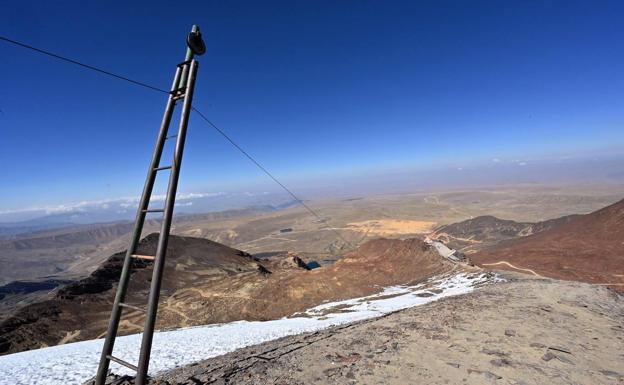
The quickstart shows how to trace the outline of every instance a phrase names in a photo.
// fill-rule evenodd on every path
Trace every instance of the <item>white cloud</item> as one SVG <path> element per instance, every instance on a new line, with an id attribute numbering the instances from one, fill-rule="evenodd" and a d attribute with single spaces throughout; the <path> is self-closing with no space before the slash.
<path id="1" fill-rule="evenodd" d="M 497 163 L 501 161 L 500 160 L 499 158 L 493 158 L 492 161 L 493 162 Z"/>
<path id="2" fill-rule="evenodd" d="M 177 194 L 176 199 L 181 200 L 195 199 L 202 198 L 212 197 L 225 195 L 225 193 L 223 192 L 216 192 L 214 193 L 185 193 L 187 194 L 179 193 Z"/>
<path id="3" fill-rule="evenodd" d="M 136 207 L 141 197 L 135 197 L 125 197 L 97 200 L 88 200 L 76 202 L 45 206 L 37 206 L 15 209 L 0 210 L 0 215 L 34 212 L 43 212 L 48 215 L 53 214 L 58 214 L 74 212 L 84 212 L 88 210 L 107 210 L 112 208 L 119 207 L 124 209 Z M 223 192 L 203 192 L 201 193 L 178 193 L 176 197 L 176 201 L 186 201 L 196 199 L 214 197 L 226 194 Z M 151 202 L 164 201 L 166 197 L 164 194 L 152 195 Z M 183 204 L 189 207 L 190 204 Z"/>

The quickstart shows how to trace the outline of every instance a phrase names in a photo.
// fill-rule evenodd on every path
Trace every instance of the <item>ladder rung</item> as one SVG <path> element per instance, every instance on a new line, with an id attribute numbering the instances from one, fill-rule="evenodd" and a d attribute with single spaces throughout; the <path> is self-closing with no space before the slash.
<path id="1" fill-rule="evenodd" d="M 177 65 L 177 67 L 182 67 L 188 65 L 192 62 L 192 58 L 191 60 L 189 60 L 182 62 Z"/>
<path id="2" fill-rule="evenodd" d="M 138 371 L 138 367 L 118 358 L 115 357 L 111 355 L 107 355 L 106 357 L 110 360 L 127 367 L 135 371 Z"/>
<path id="3" fill-rule="evenodd" d="M 155 258 L 154 256 L 143 255 L 139 255 L 133 254 L 130 256 L 133 258 L 139 259 L 148 260 L 152 261 L 156 259 Z"/>
<path id="4" fill-rule="evenodd" d="M 145 210 L 141 210 L 144 211 L 142 212 L 149 213 L 164 212 L 164 209 L 149 209 Z"/>
<path id="5" fill-rule="evenodd" d="M 170 169 L 173 167 L 171 166 L 161 166 L 163 167 L 158 167 L 153 170 L 157 171 Z"/>
<path id="6" fill-rule="evenodd" d="M 140 311 L 144 313 L 146 313 L 146 310 L 142 308 L 132 305 L 120 302 L 119 305 L 119 306 L 135 310 Z"/>
<path id="7" fill-rule="evenodd" d="M 176 138 L 178 136 L 176 133 L 175 135 L 171 135 L 166 137 L 167 140 L 170 139 Z"/>
<path id="8" fill-rule="evenodd" d="M 186 96 L 183 92 L 182 94 L 175 95 L 171 98 L 174 100 L 177 100 L 182 99 Z"/>

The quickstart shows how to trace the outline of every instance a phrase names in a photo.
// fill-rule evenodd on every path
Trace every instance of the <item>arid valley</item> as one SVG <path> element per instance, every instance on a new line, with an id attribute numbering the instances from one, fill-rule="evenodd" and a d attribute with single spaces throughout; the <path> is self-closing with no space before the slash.
<path id="1" fill-rule="evenodd" d="M 0 385 L 624 385 L 624 54 L 624 1 L 534 1 L 283 1 L 28 1 L 4 2 L 0 14 L 0 134 Z"/>
<path id="2" fill-rule="evenodd" d="M 316 306 L 370 296 L 372 304 L 403 297 L 395 295 L 374 297 L 382 288 L 415 285 L 444 277 L 507 270 L 473 287 L 474 293 L 435 301 L 436 292 L 445 295 L 445 289 L 429 289 L 433 303 L 366 321 L 353 321 L 321 331 L 282 339 L 187 367 L 183 365 L 171 372 L 159 372 L 153 383 L 184 384 L 190 381 L 248 383 L 244 373 L 250 373 L 251 383 L 405 383 L 408 378 L 443 383 L 484 383 L 502 380 L 512 383 L 619 383 L 624 377 L 617 362 L 622 362 L 624 305 L 620 294 L 624 288 L 624 246 L 621 242 L 624 226 L 624 187 L 616 185 L 519 186 L 371 196 L 308 202 L 323 218 L 319 220 L 297 206 L 280 209 L 261 207 L 176 217 L 169 246 L 157 323 L 158 330 L 184 330 L 188 327 L 241 321 L 262 322 L 310 314 L 319 321 L 352 311 L 337 304 L 317 314 L 308 312 Z M 3 237 L 2 246 L 3 279 L 0 333 L 0 352 L 8 358 L 42 350 L 31 350 L 103 338 L 130 230 L 128 223 L 120 222 L 47 230 Z M 152 267 L 148 260 L 133 262 L 127 302 L 138 309 L 145 304 Z M 593 327 L 611 345 L 600 345 L 605 358 L 577 355 L 591 343 L 571 340 L 571 336 Z M 120 334 L 130 336 L 142 330 L 144 314 L 130 309 L 120 325 Z M 159 221 L 149 221 L 139 248 L 140 254 L 154 254 Z M 303 354 L 332 357 L 292 372 Z M 353 345 L 366 328 L 382 328 L 380 337 Z M 269 360 L 249 359 L 250 351 L 282 351 Z M 430 356 L 403 363 L 405 356 L 424 349 Z M 565 322 L 565 334 L 542 322 L 549 316 L 553 323 Z M 387 371 L 395 364 L 413 368 L 396 376 Z M 109 381 L 126 384 L 132 377 L 112 376 Z M 582 306 L 598 310 L 582 315 L 574 306 Z M 523 316 L 520 309 L 537 309 L 535 314 Z M 486 326 L 486 320 L 496 323 L 501 330 Z M 566 283 L 560 279 L 593 284 Z M 323 347 L 319 341 L 336 341 Z M 572 373 L 564 368 L 574 364 Z M 448 369 L 437 368 L 441 361 Z"/>

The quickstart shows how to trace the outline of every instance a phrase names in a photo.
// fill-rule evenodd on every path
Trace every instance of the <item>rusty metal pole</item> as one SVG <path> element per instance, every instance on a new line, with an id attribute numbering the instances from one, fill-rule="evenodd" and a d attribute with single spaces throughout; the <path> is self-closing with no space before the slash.
<path id="1" fill-rule="evenodd" d="M 185 142 L 187 127 L 192 105 L 192 100 L 198 64 L 193 58 L 189 63 L 183 66 L 189 68 L 185 97 L 178 133 L 178 138 L 175 149 L 174 158 L 169 181 L 169 185 L 165 203 L 163 220 L 156 253 L 153 273 L 151 283 L 147 312 L 147 316 L 143 333 L 136 380 L 135 385 L 144 385 L 147 378 L 148 369 L 159 298 L 168 240 L 168 235 L 170 231 L 180 170 Z"/>
<path id="2" fill-rule="evenodd" d="M 178 65 L 163 117 L 156 144 L 146 179 L 135 222 L 133 236 L 126 254 L 116 294 L 95 380 L 95 385 L 104 385 L 108 372 L 110 360 L 137 371 L 135 384 L 144 385 L 147 379 L 148 369 L 162 279 L 164 270 L 166 253 L 171 226 L 189 118 L 191 109 L 198 63 L 193 59 L 194 55 L 202 55 L 205 51 L 205 45 L 197 26 L 193 26 L 191 33 L 187 37 L 186 61 Z M 131 273 L 132 258 L 154 261 L 153 270 L 138 366 L 132 364 L 112 355 L 123 308 L 138 309 L 135 305 L 124 303 Z M 154 212 L 163 212 L 162 224 L 155 256 L 136 255 L 136 251 L 142 232 L 146 214 Z M 171 170 L 164 209 L 150 209 L 149 205 L 158 171 Z M 171 166 L 160 166 L 165 140 L 177 138 Z M 184 99 L 177 135 L 168 136 L 172 116 L 177 101 Z"/>

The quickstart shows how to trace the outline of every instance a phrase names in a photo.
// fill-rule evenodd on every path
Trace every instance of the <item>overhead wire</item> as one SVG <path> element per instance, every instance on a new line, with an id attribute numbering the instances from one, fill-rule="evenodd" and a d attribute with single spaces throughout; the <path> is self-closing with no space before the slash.
<path id="1" fill-rule="evenodd" d="M 83 63 L 73 59 L 45 50 L 2 36 L 0 36 L 0 40 L 37 52 L 72 64 L 116 78 L 120 80 L 123 80 L 142 87 L 163 93 L 169 94 L 169 92 L 158 87 L 120 75 L 114 73 L 88 64 Z"/>
<path id="2" fill-rule="evenodd" d="M 115 78 L 154 91 L 167 94 L 171 93 L 159 87 L 102 69 L 62 55 L 58 54 L 0 35 L 0 40 L 62 61 Z M 196 113 L 208 124 L 220 134 L 231 144 L 285 191 L 299 204 L 322 223 L 326 221 L 320 215 L 295 194 L 292 190 L 287 187 L 245 150 L 239 145 L 223 130 L 217 126 L 203 114 L 200 110 L 193 106 L 192 109 Z M 353 248 L 353 245 L 349 242 L 337 231 L 332 229 L 339 238 L 346 244 Z"/>
<path id="3" fill-rule="evenodd" d="M 237 149 L 246 157 L 283 189 L 295 200 L 301 205 L 305 208 L 314 216 L 320 220 L 324 219 L 319 215 L 300 199 L 287 187 L 283 184 L 271 173 L 257 161 L 246 151 L 241 147 L 226 133 L 218 127 L 201 112 L 197 108 L 193 106 L 192 108 L 199 116 L 219 133 Z"/>
<path id="4" fill-rule="evenodd" d="M 278 179 L 232 139 L 229 135 L 217 126 L 200 111 L 194 107 L 191 108 L 207 123 L 219 133 L 262 171 L 285 191 L 296 201 L 310 213 L 317 218 L 320 223 L 324 223 L 325 219 L 323 218 L 314 210 L 282 183 Z M 348 241 L 336 230 L 332 230 L 345 244 L 351 246 L 353 249 L 353 245 Z"/>

